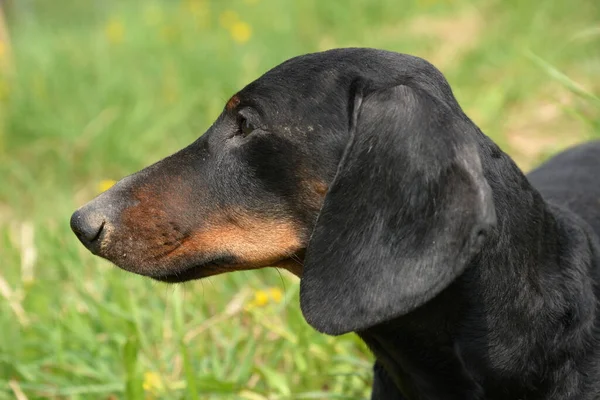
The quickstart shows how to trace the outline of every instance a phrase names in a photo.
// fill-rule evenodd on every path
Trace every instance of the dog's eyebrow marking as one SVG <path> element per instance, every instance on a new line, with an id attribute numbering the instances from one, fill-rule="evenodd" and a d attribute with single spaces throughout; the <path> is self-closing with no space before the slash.
<path id="1" fill-rule="evenodd" d="M 233 96 L 232 96 L 226 104 L 226 109 L 229 111 L 233 110 L 236 107 L 240 104 L 240 99 L 237 94 Z"/>

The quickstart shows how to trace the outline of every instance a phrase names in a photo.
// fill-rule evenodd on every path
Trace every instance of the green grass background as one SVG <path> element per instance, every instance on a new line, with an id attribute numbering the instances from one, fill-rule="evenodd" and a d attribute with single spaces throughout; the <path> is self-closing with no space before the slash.
<path id="1" fill-rule="evenodd" d="M 230 95 L 271 67 L 297 54 L 344 46 L 369 46 L 415 54 L 429 59 L 445 73 L 468 115 L 525 169 L 568 145 L 600 134 L 600 27 L 600 2 L 577 0 L 326 0 L 145 0 L 21 0 L 5 2 L 12 52 L 0 46 L 0 64 L 5 66 L 0 82 L 0 399 L 153 399 L 349 399 L 366 398 L 371 384 L 371 355 L 354 335 L 332 338 L 316 333 L 304 322 L 298 306 L 297 279 L 276 270 L 241 272 L 177 286 L 168 286 L 122 272 L 85 251 L 68 229 L 70 212 L 97 194 L 102 179 L 117 179 L 167 155 L 196 139 L 213 121 Z M 285 293 L 282 301 L 249 308 L 256 294 L 273 288 Z M 240 26 L 251 34 L 246 41 L 233 38 Z"/>

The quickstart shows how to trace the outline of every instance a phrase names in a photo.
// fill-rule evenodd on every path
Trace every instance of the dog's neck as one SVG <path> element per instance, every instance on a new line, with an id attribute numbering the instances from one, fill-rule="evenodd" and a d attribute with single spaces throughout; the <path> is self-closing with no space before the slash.
<path id="1" fill-rule="evenodd" d="M 597 312 L 596 303 L 585 299 L 594 299 L 594 284 L 589 277 L 593 258 L 588 237 L 578 224 L 553 212 L 553 206 L 546 203 L 512 161 L 491 143 L 481 149 L 481 156 L 488 158 L 486 175 L 494 194 L 498 220 L 498 226 L 461 277 L 430 302 L 411 313 L 358 333 L 373 351 L 379 361 L 408 399 L 459 399 L 528 398 L 529 389 L 539 394 L 548 383 L 543 381 L 542 376 L 553 376 L 547 368 L 556 368 L 555 380 L 567 375 L 566 362 L 560 354 L 581 354 L 581 363 L 585 362 L 584 352 L 589 351 Z M 535 341 L 545 334 L 544 344 L 555 343 L 556 347 L 551 349 L 543 348 Z M 497 388 L 497 393 L 484 392 L 482 387 Z M 488 354 L 481 354 L 481 348 L 488 349 Z M 582 366 L 570 365 L 571 370 Z"/>

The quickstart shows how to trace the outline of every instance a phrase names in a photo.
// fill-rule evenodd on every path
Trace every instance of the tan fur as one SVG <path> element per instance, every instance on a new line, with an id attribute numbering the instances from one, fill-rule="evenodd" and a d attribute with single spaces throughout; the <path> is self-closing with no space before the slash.
<path id="1" fill-rule="evenodd" d="M 226 104 L 226 109 L 230 111 L 234 109 L 239 105 L 240 101 L 239 97 L 236 95 L 230 98 L 230 99 Z"/>
<path id="2" fill-rule="evenodd" d="M 251 269 L 269 266 L 274 266 L 283 259 L 287 259 L 302 247 L 301 239 L 297 229 L 290 222 L 269 220 L 247 216 L 243 216 L 234 222 L 211 224 L 205 229 L 196 232 L 184 239 L 180 245 L 170 253 L 168 257 L 184 257 L 199 251 L 218 254 L 224 252 L 234 255 L 238 261 L 234 269 Z"/>

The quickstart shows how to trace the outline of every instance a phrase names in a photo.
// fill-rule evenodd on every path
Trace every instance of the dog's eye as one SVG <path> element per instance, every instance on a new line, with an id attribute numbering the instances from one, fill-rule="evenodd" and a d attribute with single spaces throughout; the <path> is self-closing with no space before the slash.
<path id="1" fill-rule="evenodd" d="M 255 126 L 251 123 L 244 117 L 242 116 L 240 119 L 239 126 L 240 132 L 243 136 L 247 136 L 255 130 Z"/>

